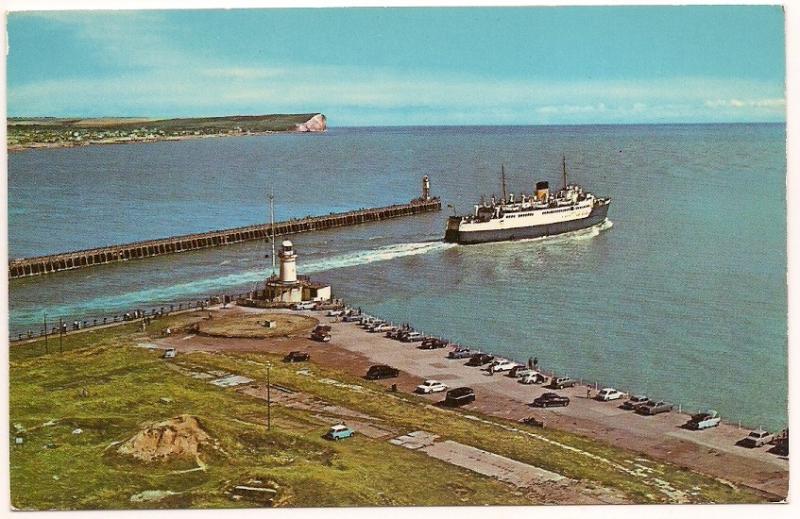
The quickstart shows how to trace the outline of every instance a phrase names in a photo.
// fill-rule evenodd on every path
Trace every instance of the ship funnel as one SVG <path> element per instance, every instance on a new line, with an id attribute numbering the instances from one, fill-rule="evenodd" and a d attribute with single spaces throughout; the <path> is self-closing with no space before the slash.
<path id="1" fill-rule="evenodd" d="M 536 183 L 536 187 L 535 196 L 537 200 L 545 202 L 548 200 L 550 194 L 549 191 L 549 185 L 547 181 L 541 181 Z"/>

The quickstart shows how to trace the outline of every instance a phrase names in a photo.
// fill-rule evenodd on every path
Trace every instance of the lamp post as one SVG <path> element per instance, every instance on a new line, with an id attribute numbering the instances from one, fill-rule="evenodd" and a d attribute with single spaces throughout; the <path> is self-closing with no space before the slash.
<path id="1" fill-rule="evenodd" d="M 271 402 L 270 381 L 270 377 L 271 363 L 267 363 L 267 425 L 268 431 L 271 431 Z"/>
<path id="2" fill-rule="evenodd" d="M 43 318 L 44 329 L 45 347 L 46 353 L 49 353 L 48 342 L 47 321 L 47 316 L 45 312 Z"/>

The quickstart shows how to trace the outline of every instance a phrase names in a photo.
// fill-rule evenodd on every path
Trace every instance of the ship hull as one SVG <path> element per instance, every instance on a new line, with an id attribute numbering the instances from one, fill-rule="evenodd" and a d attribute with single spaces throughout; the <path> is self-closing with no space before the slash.
<path id="1" fill-rule="evenodd" d="M 537 238 L 562 234 L 588 228 L 602 223 L 607 217 L 609 203 L 595 206 L 589 215 L 584 218 L 562 222 L 534 226 L 505 229 L 479 230 L 465 231 L 457 229 L 447 229 L 444 238 L 446 242 L 465 244 L 474 244 L 490 242 L 519 240 Z"/>

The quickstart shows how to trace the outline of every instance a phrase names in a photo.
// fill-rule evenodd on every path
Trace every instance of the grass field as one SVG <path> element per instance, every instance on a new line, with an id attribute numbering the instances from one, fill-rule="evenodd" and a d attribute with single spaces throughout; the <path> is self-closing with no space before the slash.
<path id="1" fill-rule="evenodd" d="M 273 430 L 265 427 L 266 411 L 264 401 L 175 372 L 157 352 L 141 347 L 168 326 L 176 328 L 193 318 L 186 315 L 157 320 L 146 333 L 135 331 L 135 324 L 66 336 L 63 354 L 50 343 L 47 354 L 41 342 L 12 347 L 10 354 L 10 408 L 11 436 L 23 438 L 24 443 L 11 445 L 11 498 L 14 506 L 25 509 L 83 509 L 207 507 L 253 507 L 260 503 L 230 498 L 231 487 L 258 481 L 277 489 L 276 506 L 531 504 L 541 501 L 541 492 L 526 491 L 364 435 L 333 444 L 320 438 L 330 423 L 317 413 L 273 405 Z M 562 474 L 587 487 L 604 488 L 633 502 L 758 502 L 759 497 L 722 482 L 566 433 L 536 430 L 534 435 L 514 431 L 508 422 L 436 409 L 414 396 L 388 393 L 383 387 L 337 371 L 306 364 L 301 367 L 281 363 L 278 355 L 255 353 L 193 353 L 180 356 L 174 361 L 187 368 L 241 374 L 262 382 L 269 362 L 273 382 L 329 403 L 363 413 L 404 433 L 422 429 Z M 183 414 L 195 415 L 219 448 L 202 451 L 203 467 L 190 460 L 143 463 L 117 453 L 113 443 L 128 440 L 144 424 Z"/>
<path id="2" fill-rule="evenodd" d="M 235 318 L 221 317 L 199 323 L 199 331 L 204 334 L 215 336 L 247 338 L 263 338 L 307 334 L 318 324 L 318 320 L 307 316 L 287 314 L 261 314 L 246 316 L 239 316 Z M 265 320 L 275 322 L 275 328 L 267 328 L 264 324 Z"/>

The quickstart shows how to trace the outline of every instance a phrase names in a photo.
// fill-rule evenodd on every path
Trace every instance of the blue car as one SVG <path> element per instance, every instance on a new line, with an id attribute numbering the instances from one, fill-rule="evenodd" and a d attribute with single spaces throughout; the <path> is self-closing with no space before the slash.
<path id="1" fill-rule="evenodd" d="M 341 439 L 352 437 L 354 435 L 355 431 L 344 425 L 333 425 L 330 429 L 324 436 L 324 438 L 331 440 L 337 441 Z"/>

